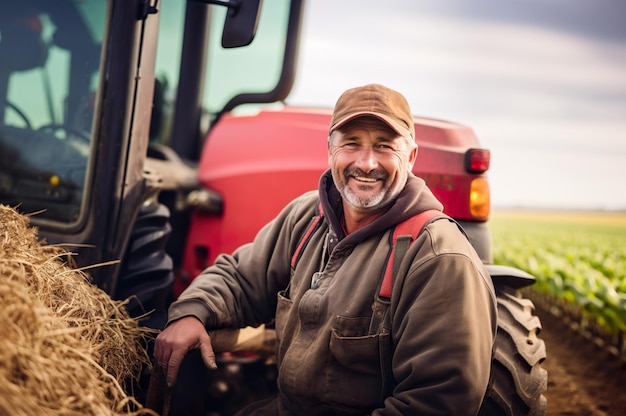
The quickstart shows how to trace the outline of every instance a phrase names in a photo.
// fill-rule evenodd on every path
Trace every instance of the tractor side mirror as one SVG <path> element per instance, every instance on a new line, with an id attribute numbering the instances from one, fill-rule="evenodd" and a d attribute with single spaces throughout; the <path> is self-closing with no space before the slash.
<path id="1" fill-rule="evenodd" d="M 218 0 L 194 0 L 202 3 L 219 5 L 228 7 L 222 38 L 222 47 L 227 48 L 235 48 L 249 45 L 254 38 L 258 24 L 260 7 L 262 0 L 232 0 L 228 1 Z"/>
<path id="2" fill-rule="evenodd" d="M 250 44 L 254 38 L 258 24 L 261 0 L 238 0 L 239 6 L 237 7 L 229 8 L 225 22 L 222 39 L 222 47 L 227 48 L 246 46 Z"/>

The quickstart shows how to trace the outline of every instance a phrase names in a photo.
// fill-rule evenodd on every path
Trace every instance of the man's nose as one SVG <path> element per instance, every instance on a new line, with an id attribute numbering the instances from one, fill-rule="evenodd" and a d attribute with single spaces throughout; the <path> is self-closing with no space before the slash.
<path id="1" fill-rule="evenodd" d="M 372 147 L 365 146 L 360 149 L 357 156 L 356 166 L 363 171 L 367 173 L 377 168 L 378 164 L 375 153 Z"/>

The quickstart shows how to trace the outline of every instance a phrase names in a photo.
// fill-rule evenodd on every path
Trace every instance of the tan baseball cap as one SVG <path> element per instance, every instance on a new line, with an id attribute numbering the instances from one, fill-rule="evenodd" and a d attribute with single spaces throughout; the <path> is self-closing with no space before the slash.
<path id="1" fill-rule="evenodd" d="M 412 114 L 408 103 L 404 96 L 396 91 L 379 84 L 370 84 L 364 86 L 353 88 L 346 91 L 340 96 L 335 106 L 332 118 L 330 125 L 329 132 L 336 130 L 349 121 L 362 116 L 372 116 L 378 118 L 383 121 L 399 134 L 404 137 L 410 135 L 415 139 L 415 132 Z"/>

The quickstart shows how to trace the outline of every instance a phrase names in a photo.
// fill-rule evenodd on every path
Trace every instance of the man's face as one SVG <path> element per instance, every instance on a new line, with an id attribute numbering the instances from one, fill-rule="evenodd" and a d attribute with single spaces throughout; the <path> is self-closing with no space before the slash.
<path id="1" fill-rule="evenodd" d="M 385 123 L 373 117 L 360 117 L 346 124 L 332 134 L 329 141 L 329 163 L 336 188 L 350 207 L 361 212 L 375 212 L 383 208 L 395 199 L 404 187 L 417 154 L 417 148 L 411 138 L 401 137 Z"/>

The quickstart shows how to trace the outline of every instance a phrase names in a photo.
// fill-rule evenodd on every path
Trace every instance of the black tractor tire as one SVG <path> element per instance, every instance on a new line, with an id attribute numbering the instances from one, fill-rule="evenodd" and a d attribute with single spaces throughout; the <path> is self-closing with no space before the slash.
<path id="1" fill-rule="evenodd" d="M 480 416 L 493 416 L 498 415 L 519 416 L 523 415 L 534 416 L 546 415 L 547 401 L 544 395 L 547 387 L 548 373 L 541 365 L 546 357 L 546 349 L 544 341 L 538 337 L 541 330 L 541 323 L 538 317 L 534 315 L 534 305 L 531 300 L 522 297 L 518 291 L 509 287 L 496 285 L 496 293 L 498 309 L 498 325 L 489 386 L 479 413 Z"/>
<path id="2" fill-rule="evenodd" d="M 127 310 L 132 317 L 140 317 L 148 315 L 139 322 L 145 326 L 158 329 L 162 329 L 166 321 L 167 308 L 171 300 L 171 289 L 174 279 L 172 258 L 164 250 L 171 231 L 169 220 L 170 214 L 168 208 L 154 200 L 148 200 L 141 208 L 133 227 L 122 262 L 114 295 L 115 299 L 128 299 Z"/>

